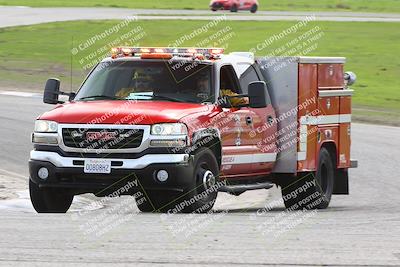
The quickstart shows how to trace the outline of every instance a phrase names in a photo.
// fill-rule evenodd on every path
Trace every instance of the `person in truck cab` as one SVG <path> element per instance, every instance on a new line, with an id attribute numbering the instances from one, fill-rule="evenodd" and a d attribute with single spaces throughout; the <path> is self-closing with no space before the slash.
<path id="1" fill-rule="evenodd" d="M 231 97 L 239 95 L 239 93 L 232 90 L 230 85 L 231 84 L 230 77 L 223 71 L 221 72 L 220 89 L 220 96 L 221 98 L 226 97 L 224 96 L 230 97 L 229 100 L 232 106 L 235 107 L 237 106 L 249 104 L 249 101 L 248 97 Z"/>
<path id="2" fill-rule="evenodd" d="M 210 95 L 210 82 L 207 73 L 200 73 L 196 81 L 196 85 L 194 93 L 196 97 L 201 99 L 205 102 L 209 101 L 214 97 L 211 93 Z"/>
<path id="3" fill-rule="evenodd" d="M 148 74 L 139 71 L 135 71 L 131 84 L 134 86 L 132 87 L 121 88 L 116 94 L 116 97 L 121 98 L 126 98 L 130 96 L 130 94 L 134 93 L 143 92 L 153 92 L 152 85 L 154 81 L 154 80 L 152 76 Z"/>
<path id="4" fill-rule="evenodd" d="M 197 90 L 197 98 L 201 98 L 205 101 L 209 100 L 214 96 L 210 96 L 210 89 L 209 80 L 208 76 L 204 74 L 200 74 L 197 80 L 196 88 Z M 220 93 L 220 97 L 230 96 L 230 97 L 239 95 L 239 94 L 230 89 L 226 89 L 229 88 L 229 87 L 225 81 L 221 79 Z M 245 105 L 249 103 L 248 97 L 234 97 L 229 99 L 232 106 L 236 106 Z"/>

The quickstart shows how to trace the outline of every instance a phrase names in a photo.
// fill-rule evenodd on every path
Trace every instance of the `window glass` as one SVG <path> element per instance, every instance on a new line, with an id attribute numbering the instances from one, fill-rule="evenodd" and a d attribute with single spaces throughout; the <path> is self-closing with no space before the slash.
<path id="1" fill-rule="evenodd" d="M 163 61 L 158 62 L 132 61 L 101 62 L 90 75 L 81 88 L 74 100 L 96 100 L 100 98 L 106 98 L 120 100 L 128 99 L 137 100 L 153 100 L 200 103 L 213 101 L 214 95 L 211 84 L 211 65 L 203 64 L 196 64 L 184 62 L 172 62 L 169 64 Z"/>
<path id="2" fill-rule="evenodd" d="M 259 78 L 253 66 L 250 65 L 245 72 L 241 75 L 240 79 L 240 83 L 241 87 L 243 93 L 246 94 L 248 93 L 248 86 L 251 82 L 258 81 L 259 81 Z"/>
<path id="3" fill-rule="evenodd" d="M 241 92 L 239 87 L 238 86 L 236 81 L 235 80 L 236 74 L 234 71 L 233 67 L 229 65 L 224 65 L 226 66 L 222 66 L 220 72 L 220 90 L 228 90 L 234 92 L 232 93 L 240 94 Z"/>

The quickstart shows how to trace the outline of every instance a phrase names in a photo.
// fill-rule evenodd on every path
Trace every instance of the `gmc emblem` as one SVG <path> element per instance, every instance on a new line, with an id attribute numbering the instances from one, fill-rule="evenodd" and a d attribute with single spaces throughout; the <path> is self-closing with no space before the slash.
<path id="1" fill-rule="evenodd" d="M 87 132 L 86 135 L 86 140 L 89 141 L 99 141 L 99 140 L 103 141 L 107 141 L 116 139 L 117 135 L 117 132 Z"/>

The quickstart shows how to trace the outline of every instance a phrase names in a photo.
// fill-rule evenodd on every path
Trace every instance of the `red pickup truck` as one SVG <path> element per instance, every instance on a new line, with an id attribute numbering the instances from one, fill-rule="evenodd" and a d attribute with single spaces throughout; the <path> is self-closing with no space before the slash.
<path id="1" fill-rule="evenodd" d="M 281 186 L 285 205 L 288 209 L 327 208 L 332 194 L 348 194 L 348 169 L 356 166 L 356 161 L 350 161 L 351 123 L 351 96 L 353 92 L 348 86 L 356 80 L 353 73 L 343 73 L 345 58 L 317 57 L 272 57 L 255 59 L 253 53 L 241 52 L 226 54 L 220 48 L 160 48 L 120 47 L 112 50 L 111 57 L 105 59 L 92 70 L 76 93 L 60 92 L 60 80 L 52 78 L 47 81 L 44 94 L 44 103 L 57 105 L 37 118 L 32 136 L 33 147 L 29 161 L 31 201 L 37 212 L 67 212 L 76 194 L 91 193 L 101 197 L 120 195 L 144 195 L 147 201 L 137 201 L 140 210 L 146 212 L 206 212 L 211 209 L 220 191 L 238 195 L 248 190 L 267 189 L 275 185 Z M 69 95 L 69 101 L 60 101 L 59 95 Z"/>
<path id="2" fill-rule="evenodd" d="M 239 10 L 248 10 L 252 13 L 256 13 L 256 12 L 258 8 L 259 4 L 257 0 L 212 0 L 210 3 L 210 7 L 212 11 L 223 10 L 229 10 L 232 12 L 236 12 Z"/>

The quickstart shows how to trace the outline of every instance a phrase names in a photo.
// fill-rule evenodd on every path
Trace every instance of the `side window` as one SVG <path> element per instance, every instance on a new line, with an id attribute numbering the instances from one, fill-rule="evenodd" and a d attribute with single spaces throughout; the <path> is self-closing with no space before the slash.
<path id="1" fill-rule="evenodd" d="M 253 66 L 250 65 L 243 73 L 240 78 L 240 82 L 241 88 L 243 93 L 246 94 L 248 93 L 248 86 L 251 82 L 255 81 L 259 81 L 259 78 Z"/>
<path id="2" fill-rule="evenodd" d="M 220 90 L 227 90 L 232 91 L 232 92 L 237 94 L 241 94 L 241 91 L 237 81 L 236 74 L 234 71 L 233 67 L 229 65 L 226 65 L 221 67 L 220 72 Z"/>

